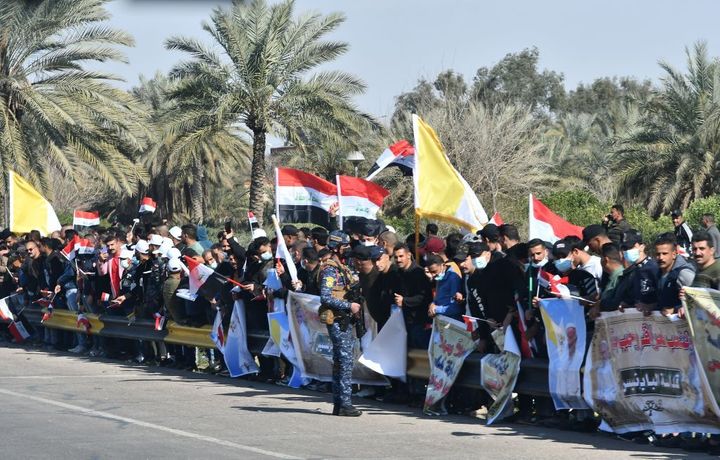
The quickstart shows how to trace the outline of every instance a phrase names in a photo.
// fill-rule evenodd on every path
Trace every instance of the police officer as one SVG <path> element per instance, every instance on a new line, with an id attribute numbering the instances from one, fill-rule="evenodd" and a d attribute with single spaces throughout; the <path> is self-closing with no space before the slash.
<path id="1" fill-rule="evenodd" d="M 321 298 L 320 317 L 327 325 L 328 333 L 333 346 L 333 415 L 342 416 L 359 416 L 363 413 L 351 404 L 351 398 L 352 386 L 351 381 L 354 362 L 354 341 L 353 332 L 350 322 L 351 316 L 359 314 L 361 307 L 360 303 L 350 302 L 344 299 L 346 293 L 353 282 L 353 278 L 347 267 L 340 263 L 338 253 L 345 244 L 349 244 L 349 237 L 345 234 L 340 235 L 336 230 L 329 239 L 328 245 L 334 252 L 333 256 L 325 262 L 320 274 L 321 284 L 320 288 Z"/>

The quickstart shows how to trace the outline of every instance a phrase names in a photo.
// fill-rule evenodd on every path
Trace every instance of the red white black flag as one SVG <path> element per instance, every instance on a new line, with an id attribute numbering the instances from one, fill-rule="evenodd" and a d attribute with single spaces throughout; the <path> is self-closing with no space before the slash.
<path id="1" fill-rule="evenodd" d="M 73 227 L 85 227 L 98 226 L 100 223 L 100 216 L 99 212 L 95 211 L 87 211 L 75 210 L 73 217 Z"/>
<path id="2" fill-rule="evenodd" d="M 189 257 L 184 256 L 185 263 L 187 264 L 189 271 L 189 292 L 194 295 L 201 295 L 207 298 L 212 298 L 217 294 L 223 285 L 227 283 L 227 278 L 220 275 L 208 266 L 200 263 Z"/>
<path id="3" fill-rule="evenodd" d="M 389 166 L 395 166 L 401 169 L 404 176 L 412 176 L 415 154 L 415 148 L 406 140 L 401 140 L 385 149 L 384 151 L 376 161 L 369 171 L 366 180 L 372 180 L 380 171 Z"/>
<path id="4" fill-rule="evenodd" d="M 329 214 L 330 207 L 338 201 L 336 185 L 312 174 L 294 169 L 286 168 L 276 168 L 276 214 L 279 220 L 285 223 L 305 223 L 309 222 L 328 228 L 330 219 Z"/>

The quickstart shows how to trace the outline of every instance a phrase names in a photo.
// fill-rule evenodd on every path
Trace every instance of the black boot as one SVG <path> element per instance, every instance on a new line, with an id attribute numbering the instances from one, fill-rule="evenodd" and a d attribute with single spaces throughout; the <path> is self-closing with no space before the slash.
<path id="1" fill-rule="evenodd" d="M 333 415 L 342 416 L 353 417 L 361 416 L 363 412 L 351 405 L 349 406 L 335 406 L 333 413 Z"/>

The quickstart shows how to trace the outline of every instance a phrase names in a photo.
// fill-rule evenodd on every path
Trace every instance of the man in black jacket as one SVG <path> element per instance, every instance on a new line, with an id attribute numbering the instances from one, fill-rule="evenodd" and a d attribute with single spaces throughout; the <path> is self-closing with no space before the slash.
<path id="1" fill-rule="evenodd" d="M 404 244 L 397 244 L 394 253 L 398 269 L 398 285 L 394 293 L 395 304 L 402 308 L 408 333 L 408 347 L 413 348 L 427 348 L 431 334 L 432 324 L 428 316 L 428 309 L 433 297 L 431 283 L 424 270 L 413 261 L 412 254 L 408 246 Z"/>

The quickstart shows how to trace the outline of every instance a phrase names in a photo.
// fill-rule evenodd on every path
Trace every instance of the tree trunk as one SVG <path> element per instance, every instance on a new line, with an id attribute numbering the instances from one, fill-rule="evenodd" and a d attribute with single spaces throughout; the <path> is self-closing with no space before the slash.
<path id="1" fill-rule="evenodd" d="M 263 216 L 265 204 L 265 193 L 266 171 L 265 159 L 266 133 L 264 130 L 255 130 L 253 133 L 253 151 L 250 186 L 249 210 L 253 212 L 261 226 L 264 223 Z"/>
<path id="2" fill-rule="evenodd" d="M 202 163 L 198 157 L 194 161 L 195 176 L 191 185 L 191 220 L 195 223 L 199 224 L 203 222 L 204 218 L 203 200 L 204 180 L 204 171 Z"/>

